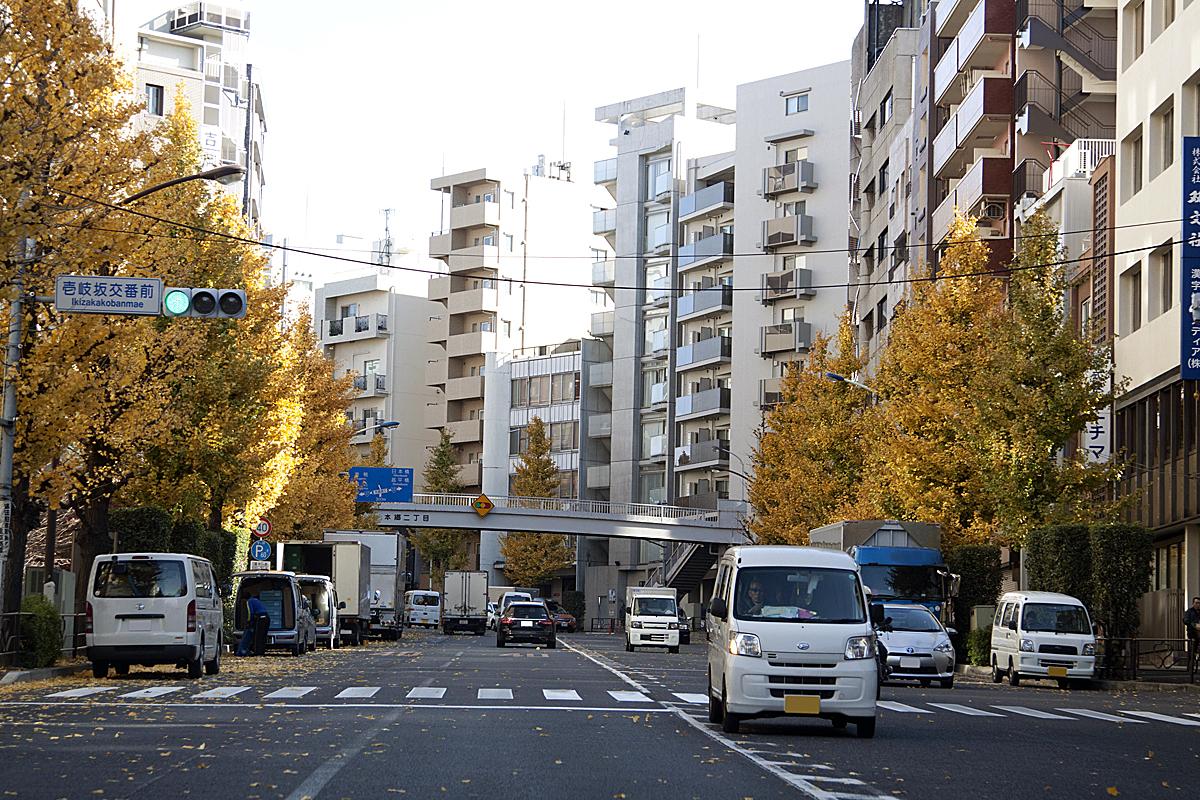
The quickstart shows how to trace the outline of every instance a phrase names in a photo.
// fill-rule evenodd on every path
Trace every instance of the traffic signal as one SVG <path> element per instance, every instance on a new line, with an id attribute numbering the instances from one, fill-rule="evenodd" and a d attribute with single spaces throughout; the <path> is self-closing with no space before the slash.
<path id="1" fill-rule="evenodd" d="M 188 317 L 240 319 L 246 316 L 246 294 L 244 290 L 236 289 L 189 288 L 179 287 L 168 287 L 163 295 L 163 315 L 169 317 Z"/>

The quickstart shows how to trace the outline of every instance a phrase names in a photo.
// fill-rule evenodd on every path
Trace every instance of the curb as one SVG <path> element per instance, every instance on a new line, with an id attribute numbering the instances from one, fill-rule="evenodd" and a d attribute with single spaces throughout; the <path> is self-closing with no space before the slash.
<path id="1" fill-rule="evenodd" d="M 6 685 L 15 683 L 32 681 L 70 675 L 90 669 L 90 664 L 85 663 L 78 665 L 43 668 L 38 669 L 9 671 L 0 677 L 0 685 Z"/>
<path id="2" fill-rule="evenodd" d="M 1173 691 L 1192 692 L 1200 692 L 1200 684 L 1177 683 L 1152 681 L 1136 681 L 1089 680 L 1086 684 L 1093 688 L 1112 691 L 1158 691 L 1169 692 Z M 991 674 L 990 668 L 981 666 L 958 664 L 955 669 L 956 674 L 978 677 L 990 678 Z"/>

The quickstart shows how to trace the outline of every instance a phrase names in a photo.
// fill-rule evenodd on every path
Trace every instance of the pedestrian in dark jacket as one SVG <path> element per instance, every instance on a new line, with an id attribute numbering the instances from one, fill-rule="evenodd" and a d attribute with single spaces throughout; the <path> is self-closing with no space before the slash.
<path id="1" fill-rule="evenodd" d="M 257 595 L 253 595 L 247 600 L 248 612 L 247 623 L 237 649 L 237 656 L 258 655 L 262 654 L 263 647 L 259 643 L 260 636 L 257 634 L 260 628 L 265 628 L 269 620 L 267 609 Z"/>

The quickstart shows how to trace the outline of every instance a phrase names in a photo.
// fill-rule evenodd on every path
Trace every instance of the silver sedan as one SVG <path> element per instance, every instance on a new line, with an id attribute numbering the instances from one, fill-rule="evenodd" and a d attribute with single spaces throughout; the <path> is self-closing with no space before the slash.
<path id="1" fill-rule="evenodd" d="M 879 632 L 879 638 L 888 652 L 889 679 L 919 680 L 924 686 L 936 679 L 943 688 L 952 688 L 954 679 L 955 653 L 949 637 L 954 633 L 953 629 L 944 628 L 940 621 L 926 608 L 918 604 L 886 603 L 884 607 L 885 617 L 890 619 L 889 624 Z"/>

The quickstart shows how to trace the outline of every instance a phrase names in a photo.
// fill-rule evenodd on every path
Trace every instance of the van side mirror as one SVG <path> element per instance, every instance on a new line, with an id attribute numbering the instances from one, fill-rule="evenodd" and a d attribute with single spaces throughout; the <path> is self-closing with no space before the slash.
<path id="1" fill-rule="evenodd" d="M 877 628 L 885 624 L 885 611 L 882 605 L 876 603 L 869 606 L 870 619 L 872 626 L 877 627 Z"/>
<path id="2" fill-rule="evenodd" d="M 343 610 L 347 608 L 347 604 L 346 601 L 340 601 L 338 605 L 338 610 Z"/>
<path id="3" fill-rule="evenodd" d="M 715 617 L 723 620 L 727 618 L 728 614 L 728 607 L 726 601 L 720 598 L 714 598 L 710 603 L 709 610 L 710 614 Z"/>

